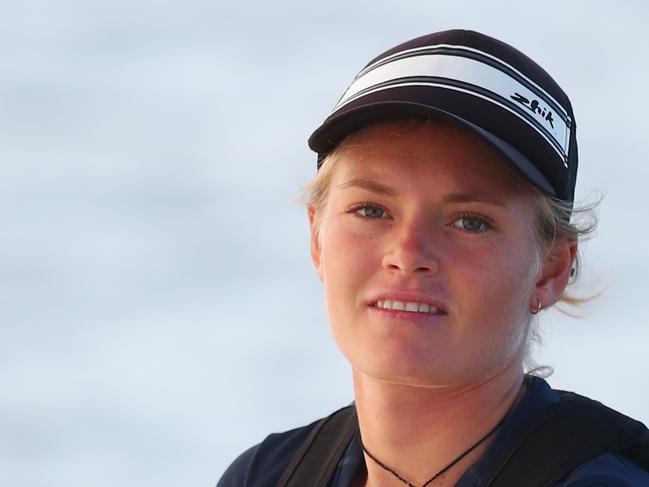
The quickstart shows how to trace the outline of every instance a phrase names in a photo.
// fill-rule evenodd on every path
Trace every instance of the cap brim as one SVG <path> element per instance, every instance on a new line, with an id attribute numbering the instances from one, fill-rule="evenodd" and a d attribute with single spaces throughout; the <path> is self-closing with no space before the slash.
<path id="1" fill-rule="evenodd" d="M 323 159 L 336 145 L 353 132 L 363 127 L 376 122 L 407 118 L 435 119 L 457 124 L 470 130 L 480 137 L 500 153 L 533 185 L 545 193 L 555 196 L 556 192 L 548 180 L 526 156 L 510 144 L 499 137 L 469 121 L 446 111 L 426 105 L 402 101 L 384 101 L 364 105 L 329 118 L 313 132 L 308 141 L 309 147 L 319 155 L 318 162 L 318 168 Z"/>

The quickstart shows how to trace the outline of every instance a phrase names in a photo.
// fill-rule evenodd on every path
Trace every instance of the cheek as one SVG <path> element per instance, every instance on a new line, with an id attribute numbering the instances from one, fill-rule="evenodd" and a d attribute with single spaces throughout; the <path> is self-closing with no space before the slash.
<path id="1" fill-rule="evenodd" d="M 338 344 L 345 354 L 358 342 L 356 334 L 360 332 L 359 325 L 362 321 L 368 287 L 375 279 L 381 268 L 381 259 L 378 247 L 371 237 L 354 231 L 345 225 L 334 222 L 323 222 L 321 241 L 325 298 L 331 329 Z"/>
<path id="2" fill-rule="evenodd" d="M 327 273 L 338 278 L 353 277 L 344 275 L 345 273 L 352 274 L 352 268 L 359 268 L 370 265 L 377 253 L 377 241 L 372 235 L 362 231 L 350 218 L 334 217 L 326 218 L 321 226 L 320 241 Z"/>
<path id="3" fill-rule="evenodd" d="M 494 283 L 491 290 L 491 300 L 494 304 L 493 311 L 498 320 L 498 324 L 503 327 L 503 335 L 508 338 L 502 341 L 503 346 L 511 345 L 511 352 L 524 345 L 527 335 L 530 321 L 529 306 L 530 297 L 533 291 L 533 286 L 538 264 L 535 254 L 531 253 L 518 254 L 513 251 L 506 255 L 502 267 L 502 273 L 498 283 Z M 518 248 L 531 248 L 523 246 Z"/>
<path id="4" fill-rule="evenodd" d="M 509 245 L 500 245 L 492 247 L 487 253 L 465 254 L 463 266 L 457 266 L 456 281 L 454 287 L 458 304 L 466 303 L 463 311 L 471 315 L 469 325 L 482 330 L 482 334 L 488 334 L 495 327 L 502 327 L 505 333 L 510 332 L 515 333 L 521 324 L 526 322 L 529 301 L 533 288 L 534 276 L 536 275 L 537 261 L 533 254 L 527 252 L 521 253 L 520 249 L 530 248 L 513 244 Z"/>
<path id="5" fill-rule="evenodd" d="M 510 254 L 502 265 L 502 273 L 499 286 L 495 285 L 493 290 L 497 294 L 496 298 L 500 308 L 510 316 L 503 317 L 518 322 L 527 315 L 528 304 L 533 287 L 535 263 L 531 256 L 525 255 L 521 255 L 515 256 Z"/>
<path id="6" fill-rule="evenodd" d="M 323 280 L 329 308 L 337 306 L 341 300 L 352 299 L 355 295 L 354 291 L 362 277 L 370 267 L 370 253 L 372 247 L 361 242 L 362 238 L 335 222 L 324 222 L 321 234 L 322 264 Z"/>

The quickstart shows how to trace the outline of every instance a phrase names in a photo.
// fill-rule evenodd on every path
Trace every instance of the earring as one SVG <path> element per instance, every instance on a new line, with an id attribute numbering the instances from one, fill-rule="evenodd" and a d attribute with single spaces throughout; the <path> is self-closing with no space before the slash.
<path id="1" fill-rule="evenodd" d="M 530 309 L 531 314 L 536 315 L 541 309 L 541 301 L 539 300 L 537 300 L 537 304 L 536 308 L 532 309 Z"/>

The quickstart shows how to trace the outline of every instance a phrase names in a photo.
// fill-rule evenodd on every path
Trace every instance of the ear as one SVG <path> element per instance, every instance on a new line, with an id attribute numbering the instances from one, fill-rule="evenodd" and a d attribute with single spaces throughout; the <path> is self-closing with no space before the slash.
<path id="1" fill-rule="evenodd" d="M 529 304 L 531 310 L 540 304 L 541 308 L 546 308 L 553 305 L 562 295 L 569 281 L 577 251 L 577 245 L 576 241 L 569 239 L 558 239 L 554 243 L 550 252 L 546 255 L 541 267 L 541 271 L 535 284 L 534 291 L 532 297 L 533 302 Z"/>
<path id="2" fill-rule="evenodd" d="M 320 224 L 319 220 L 320 216 L 314 206 L 308 206 L 308 217 L 310 229 L 310 244 L 311 258 L 320 280 L 324 283 L 320 244 L 319 237 L 319 230 Z"/>

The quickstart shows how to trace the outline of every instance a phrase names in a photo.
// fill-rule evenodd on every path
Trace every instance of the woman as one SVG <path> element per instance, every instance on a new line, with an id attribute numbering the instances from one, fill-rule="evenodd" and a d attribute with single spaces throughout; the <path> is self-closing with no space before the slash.
<path id="1" fill-rule="evenodd" d="M 544 70 L 513 47 L 476 32 L 453 30 L 416 38 L 379 55 L 361 71 L 329 116 L 308 141 L 318 155 L 318 175 L 310 187 L 308 207 L 313 263 L 325 288 L 328 313 L 334 337 L 353 369 L 355 404 L 309 426 L 271 436 L 241 455 L 226 472 L 217 486 L 315 485 L 344 486 L 603 485 L 628 486 L 649 485 L 649 473 L 639 465 L 649 461 L 648 431 L 641 424 L 583 398 L 554 391 L 541 379 L 523 373 L 533 329 L 535 314 L 561 300 L 577 265 L 577 246 L 582 230 L 570 223 L 577 170 L 575 120 L 568 97 Z"/>

